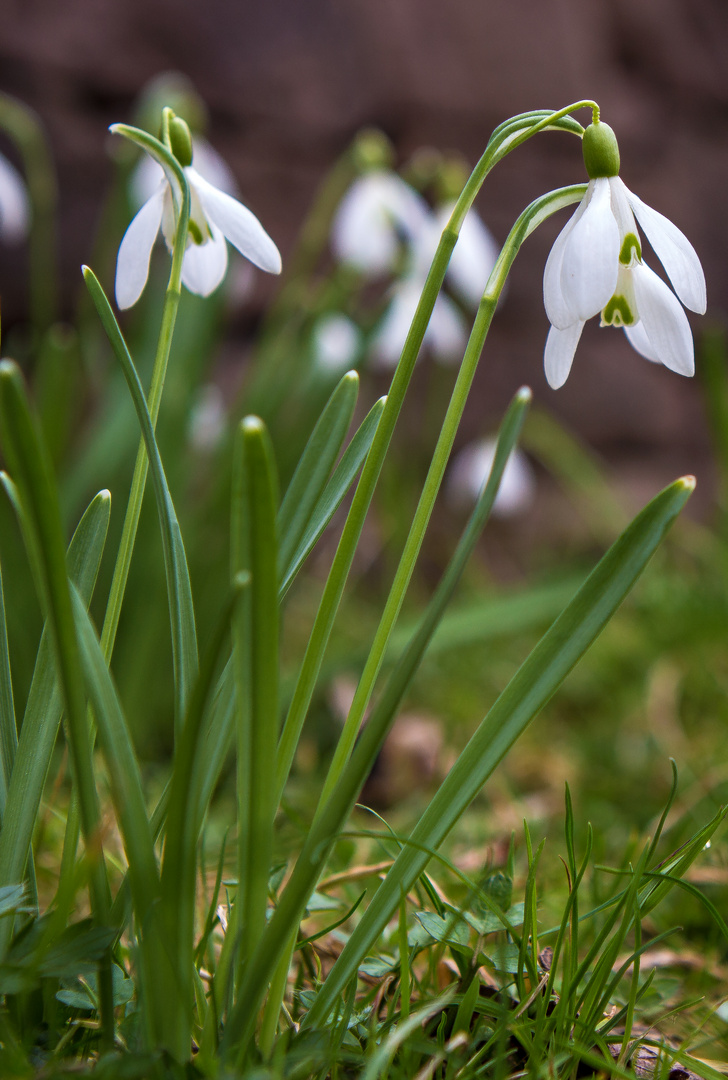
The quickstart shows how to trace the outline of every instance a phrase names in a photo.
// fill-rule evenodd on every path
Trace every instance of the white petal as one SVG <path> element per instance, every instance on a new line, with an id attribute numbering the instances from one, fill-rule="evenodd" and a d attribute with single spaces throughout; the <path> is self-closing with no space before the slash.
<path id="1" fill-rule="evenodd" d="M 211 222 L 212 237 L 201 245 L 190 243 L 185 252 L 182 268 L 182 282 L 189 291 L 204 297 L 209 296 L 221 283 L 225 275 L 228 263 L 227 244 L 221 231 Z"/>
<path id="2" fill-rule="evenodd" d="M 632 326 L 625 326 L 624 329 L 627 337 L 632 348 L 645 358 L 654 363 L 660 363 L 659 357 L 655 353 L 642 322 L 638 322 Z"/>
<path id="3" fill-rule="evenodd" d="M 391 302 L 380 323 L 372 343 L 373 348 L 372 367 L 380 369 L 390 369 L 396 366 L 398 361 L 417 307 L 421 286 L 405 279 L 394 288 Z"/>
<path id="4" fill-rule="evenodd" d="M 190 166 L 186 170 L 189 181 L 195 187 L 208 221 L 218 227 L 226 238 L 247 258 L 261 269 L 271 273 L 281 273 L 281 258 L 276 246 L 255 215 L 240 202 L 211 185 Z"/>
<path id="5" fill-rule="evenodd" d="M 618 226 L 611 209 L 611 196 L 608 178 L 600 178 L 595 181 L 592 196 L 583 214 L 573 227 L 564 247 L 561 271 L 561 288 L 566 305 L 579 320 L 587 320 L 601 311 L 613 294 L 618 278 L 620 239 Z"/>
<path id="6" fill-rule="evenodd" d="M 687 317 L 679 301 L 666 284 L 645 263 L 639 263 L 632 272 L 635 297 L 639 318 L 647 337 L 652 355 L 671 370 L 687 376 L 694 375 L 694 354 L 692 334 Z"/>
<path id="7" fill-rule="evenodd" d="M 196 172 L 216 188 L 234 197 L 238 196 L 238 190 L 235 178 L 228 165 L 215 149 L 203 138 L 196 136 L 193 140 L 193 166 Z"/>
<path id="8" fill-rule="evenodd" d="M 552 325 L 548 335 L 544 356 L 544 365 L 546 378 L 552 389 L 558 389 L 563 385 L 568 377 L 577 345 L 583 329 L 584 321 L 578 321 L 562 331 Z"/>
<path id="9" fill-rule="evenodd" d="M 427 270 L 437 244 L 437 237 L 433 237 L 428 206 L 419 194 L 394 173 L 377 170 L 356 178 L 341 201 L 332 225 L 331 246 L 337 258 L 356 267 L 364 273 L 373 276 L 386 273 L 394 268 L 400 249 L 401 238 L 427 246 L 429 254 L 423 252 L 420 257 L 425 260 Z"/>
<path id="10" fill-rule="evenodd" d="M 21 175 L 16 168 L 0 154 L 0 234 L 5 242 L 12 244 L 21 240 L 27 235 L 30 222 L 30 206 L 26 186 Z"/>
<path id="11" fill-rule="evenodd" d="M 559 329 L 565 329 L 576 321 L 576 317 L 566 303 L 561 286 L 561 275 L 564 250 L 568 239 L 574 227 L 584 213 L 593 192 L 593 183 L 592 181 L 576 210 L 559 234 L 551 249 L 545 266 L 543 284 L 544 304 L 549 321 Z"/>
<path id="12" fill-rule="evenodd" d="M 166 181 L 162 181 L 154 194 L 142 207 L 130 224 L 122 240 L 117 257 L 115 292 L 118 307 L 123 310 L 132 306 L 139 298 L 147 281 L 152 248 L 161 224 L 166 188 Z"/>
<path id="13" fill-rule="evenodd" d="M 321 317 L 314 326 L 312 341 L 314 361 L 319 368 L 328 372 L 342 372 L 352 367 L 358 356 L 361 345 L 361 335 L 357 326 L 346 315 L 339 313 L 335 313 Z"/>
<path id="14" fill-rule="evenodd" d="M 148 154 L 143 154 L 132 171 L 129 184 L 133 202 L 139 206 L 146 202 L 156 191 L 165 175 L 161 165 Z"/>
<path id="15" fill-rule="evenodd" d="M 686 307 L 702 315 L 706 311 L 707 302 L 705 278 L 700 261 L 692 245 L 680 230 L 667 218 L 644 203 L 630 191 L 626 189 L 629 202 L 653 249 L 662 263 L 679 298 Z"/>
<path id="16" fill-rule="evenodd" d="M 467 341 L 467 331 L 465 319 L 456 304 L 447 295 L 441 294 L 437 298 L 424 340 L 431 350 L 435 360 L 446 365 L 458 363 L 462 358 Z M 418 286 L 418 298 L 422 287 Z"/>
<path id="17" fill-rule="evenodd" d="M 447 484 L 447 496 L 455 506 L 475 501 L 480 494 L 490 474 L 495 456 L 497 442 L 493 437 L 468 444 L 457 454 L 448 473 Z M 507 461 L 492 511 L 495 516 L 506 517 L 514 515 L 528 507 L 532 503 L 535 492 L 535 477 L 529 461 L 520 449 L 514 448 Z"/>
<path id="18" fill-rule="evenodd" d="M 479 304 L 490 274 L 499 254 L 500 249 L 493 237 L 475 210 L 471 209 L 463 222 L 459 236 L 448 267 L 447 276 L 455 290 L 469 306 L 475 307 Z M 451 203 L 438 210 L 436 215 L 438 239 L 451 215 L 455 203 Z"/>

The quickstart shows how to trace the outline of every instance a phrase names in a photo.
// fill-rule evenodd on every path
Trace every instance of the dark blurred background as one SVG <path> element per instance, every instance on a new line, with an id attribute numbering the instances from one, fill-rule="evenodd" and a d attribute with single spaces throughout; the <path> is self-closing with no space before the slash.
<path id="1" fill-rule="evenodd" d="M 61 252 L 66 309 L 79 289 L 78 267 L 90 256 L 111 171 L 107 126 L 132 117 L 133 104 L 147 80 L 172 69 L 188 75 L 210 109 L 209 138 L 235 171 L 244 199 L 264 222 L 286 257 L 322 176 L 363 125 L 377 125 L 389 135 L 402 159 L 423 145 L 458 151 L 474 164 L 495 125 L 517 112 L 594 97 L 620 139 L 623 178 L 644 200 L 674 220 L 693 242 L 707 271 L 709 307 L 705 319 L 691 317 L 699 354 L 703 333 L 721 327 L 726 317 L 728 217 L 728 4 L 723 0 L 415 0 L 268 0 L 261 2 L 226 0 L 4 0 L 0 52 L 0 87 L 34 107 L 46 125 L 59 171 Z M 482 431 L 484 416 L 496 419 L 518 384 L 528 382 L 539 399 L 601 451 L 637 502 L 680 473 L 694 472 L 705 481 L 695 506 L 705 510 L 711 487 L 710 452 L 699 379 L 688 381 L 638 357 L 620 332 L 587 326 L 567 387 L 555 393 L 547 388 L 541 364 L 548 324 L 541 301 L 541 277 L 549 247 L 567 216 L 562 213 L 529 240 L 514 268 L 510 290 L 493 327 L 464 427 L 472 434 Z M 585 179 L 577 142 L 570 136 L 551 133 L 539 136 L 505 161 L 488 179 L 476 206 L 500 242 L 525 204 L 544 190 Z M 24 316 L 23 255 L 0 247 L 0 282 L 4 327 Z M 273 281 L 258 282 L 257 304 L 265 304 Z"/>

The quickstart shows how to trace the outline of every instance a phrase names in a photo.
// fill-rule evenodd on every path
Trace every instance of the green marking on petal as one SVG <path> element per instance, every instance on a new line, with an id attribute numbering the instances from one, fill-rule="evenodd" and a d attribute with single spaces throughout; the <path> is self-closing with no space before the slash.
<path id="1" fill-rule="evenodd" d="M 194 220 L 190 219 L 189 221 L 188 228 L 189 236 L 196 245 L 202 245 L 207 239 L 207 237 L 203 236 L 202 232 L 198 224 Z"/>
<path id="2" fill-rule="evenodd" d="M 636 320 L 634 315 L 625 296 L 617 294 L 615 294 L 602 311 L 600 326 L 613 326 L 620 327 L 633 325 Z"/>
<path id="3" fill-rule="evenodd" d="M 619 261 L 625 266 L 634 266 L 637 262 L 641 261 L 641 247 L 639 239 L 634 233 L 627 233 L 623 240 L 619 256 Z"/>

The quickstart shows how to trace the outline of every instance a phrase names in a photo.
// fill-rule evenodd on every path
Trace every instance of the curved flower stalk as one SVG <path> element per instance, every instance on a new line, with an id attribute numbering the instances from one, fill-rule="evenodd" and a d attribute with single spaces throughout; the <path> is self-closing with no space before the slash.
<path id="1" fill-rule="evenodd" d="M 585 321 L 601 312 L 601 325 L 623 327 L 632 347 L 650 361 L 661 363 L 679 374 L 694 375 L 694 354 L 692 334 L 682 305 L 701 314 L 706 311 L 706 286 L 701 264 L 690 242 L 672 222 L 644 203 L 628 189 L 619 176 L 619 155 L 615 136 L 607 124 L 596 122 L 586 129 L 583 138 L 584 158 L 590 181 L 582 201 L 554 243 L 544 270 L 544 302 L 551 325 L 544 356 L 546 377 L 553 389 L 566 382 Z M 675 293 L 643 262 L 641 242 L 635 218 L 644 231 L 672 283 Z"/>
<path id="2" fill-rule="evenodd" d="M 277 247 L 253 213 L 224 189 L 230 187 L 231 174 L 211 148 L 195 144 L 194 160 L 200 162 L 200 169 L 193 167 L 193 150 L 188 128 L 180 118 L 174 118 L 172 150 L 183 168 L 190 188 L 191 206 L 188 240 L 182 267 L 182 282 L 188 290 L 202 296 L 209 296 L 223 280 L 228 266 L 227 240 L 257 267 L 271 273 L 280 274 L 281 260 Z M 171 253 L 177 223 L 172 182 L 161 167 L 155 163 L 157 169 L 155 186 L 127 229 L 118 252 L 115 289 L 117 304 L 122 309 L 131 307 L 139 298 L 147 281 L 152 248 L 160 230 Z M 156 174 L 147 168 L 136 177 L 137 190 L 145 191 Z M 214 184 L 203 175 L 203 171 L 215 176 Z"/>
<path id="3" fill-rule="evenodd" d="M 370 277 L 394 273 L 403 265 L 403 274 L 391 289 L 387 308 L 372 338 L 373 365 L 387 369 L 394 367 L 398 361 L 441 235 L 451 216 L 455 202 L 447 202 L 433 211 L 418 193 L 395 173 L 377 169 L 358 178 L 349 189 L 334 220 L 331 239 L 333 251 L 338 258 Z M 475 211 L 471 210 L 463 223 L 446 275 L 449 285 L 467 307 L 477 307 L 499 249 Z M 467 339 L 467 326 L 460 309 L 447 294 L 439 294 L 425 336 L 425 342 L 437 360 L 444 363 L 456 362 L 461 358 Z"/>

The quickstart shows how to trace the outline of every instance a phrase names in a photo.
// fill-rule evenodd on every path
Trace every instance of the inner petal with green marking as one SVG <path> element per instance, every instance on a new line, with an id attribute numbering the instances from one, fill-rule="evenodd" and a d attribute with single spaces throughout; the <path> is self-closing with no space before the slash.
<path id="1" fill-rule="evenodd" d="M 629 231 L 623 238 L 619 258 L 621 264 L 628 267 L 636 265 L 637 262 L 641 261 L 641 246 L 638 236 Z"/>
<path id="2" fill-rule="evenodd" d="M 637 320 L 636 314 L 632 309 L 626 296 L 615 293 L 603 310 L 601 316 L 600 326 L 632 326 Z"/>

